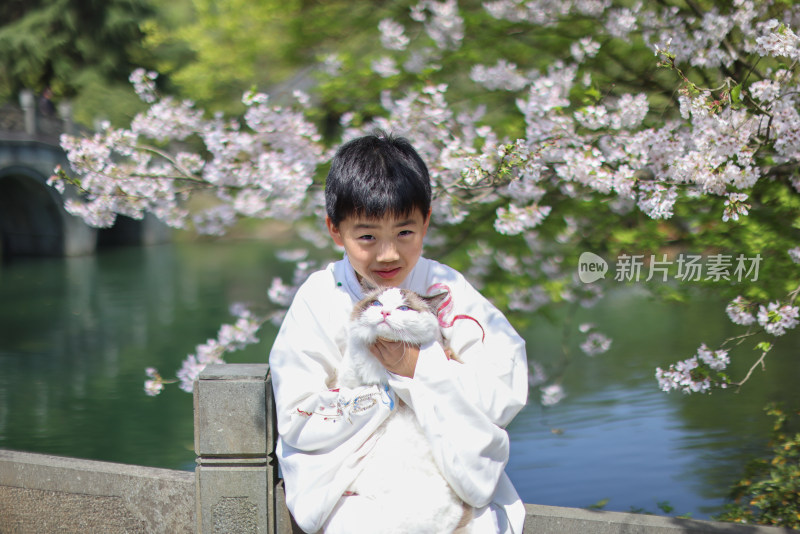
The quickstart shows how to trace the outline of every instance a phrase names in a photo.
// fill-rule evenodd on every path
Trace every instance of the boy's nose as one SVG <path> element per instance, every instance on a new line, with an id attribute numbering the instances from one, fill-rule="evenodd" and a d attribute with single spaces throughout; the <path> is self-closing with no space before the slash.
<path id="1" fill-rule="evenodd" d="M 399 259 L 399 255 L 396 246 L 392 243 L 386 244 L 381 247 L 378 254 L 376 258 L 378 262 L 387 263 L 396 261 Z"/>

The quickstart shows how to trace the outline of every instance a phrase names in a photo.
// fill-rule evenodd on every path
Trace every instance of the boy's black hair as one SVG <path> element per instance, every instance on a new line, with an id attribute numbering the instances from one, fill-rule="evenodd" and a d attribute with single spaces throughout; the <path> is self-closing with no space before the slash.
<path id="1" fill-rule="evenodd" d="M 431 189 L 428 168 L 407 139 L 376 130 L 375 133 L 354 139 L 341 146 L 333 159 L 325 184 L 326 211 L 334 226 L 338 226 L 346 217 L 353 216 L 378 219 L 388 213 L 400 217 L 410 215 L 417 207 L 426 219 L 431 203 Z"/>

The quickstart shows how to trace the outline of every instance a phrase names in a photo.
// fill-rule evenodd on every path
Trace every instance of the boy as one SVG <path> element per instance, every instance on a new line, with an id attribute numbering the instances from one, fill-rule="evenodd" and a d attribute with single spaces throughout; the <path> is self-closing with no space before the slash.
<path id="1" fill-rule="evenodd" d="M 359 459 L 370 450 L 372 434 L 391 412 L 396 395 L 412 408 L 431 444 L 436 463 L 457 495 L 471 508 L 470 532 L 521 534 L 525 510 L 505 471 L 510 445 L 504 428 L 526 403 L 528 385 L 525 345 L 502 314 L 453 269 L 420 256 L 430 217 L 431 190 L 427 167 L 407 140 L 380 133 L 352 140 L 338 149 L 326 181 L 326 223 L 334 243 L 345 248 L 345 258 L 310 276 L 297 292 L 269 356 L 277 410 L 279 438 L 277 454 L 285 482 L 287 504 L 298 525 L 307 532 L 350 533 L 356 529 L 361 512 L 351 505 L 346 490 L 358 474 Z M 386 368 L 388 387 L 372 385 L 353 390 L 335 389 L 336 369 L 345 349 L 347 325 L 354 304 L 363 298 L 360 280 L 364 277 L 382 286 L 402 287 L 427 295 L 434 284 L 446 285 L 452 298 L 452 317 L 466 314 L 478 321 L 457 321 L 443 332 L 462 363 L 449 359 L 439 343 L 420 347 L 403 347 L 401 342 L 377 341 L 371 351 Z"/>

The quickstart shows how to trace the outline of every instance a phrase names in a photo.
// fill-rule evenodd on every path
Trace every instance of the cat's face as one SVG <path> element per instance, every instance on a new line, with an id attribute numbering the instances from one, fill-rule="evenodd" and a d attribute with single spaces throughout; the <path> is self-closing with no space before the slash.
<path id="1" fill-rule="evenodd" d="M 443 294 L 432 297 L 422 297 L 413 292 L 397 288 L 389 288 L 369 292 L 363 300 L 359 302 L 354 310 L 352 318 L 352 327 L 357 335 L 365 342 L 370 343 L 379 337 L 390 340 L 406 342 L 419 345 L 435 340 L 439 334 L 439 325 L 435 312 Z"/>

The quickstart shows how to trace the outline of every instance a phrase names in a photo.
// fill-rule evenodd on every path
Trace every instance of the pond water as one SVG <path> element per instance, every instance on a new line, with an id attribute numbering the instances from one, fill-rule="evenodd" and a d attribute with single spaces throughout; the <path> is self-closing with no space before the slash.
<path id="1" fill-rule="evenodd" d="M 90 257 L 14 261 L 0 266 L 0 448 L 186 470 L 194 469 L 191 396 L 173 386 L 154 399 L 143 394 L 144 368 L 152 365 L 170 377 L 195 345 L 215 335 L 220 324 L 232 319 L 227 310 L 234 301 L 268 307 L 266 292 L 273 277 L 290 275 L 290 266 L 274 260 L 275 244 L 249 241 L 181 244 L 109 250 Z M 784 401 L 789 408 L 800 408 L 800 366 L 796 365 L 797 334 L 779 339 L 765 372 L 758 371 L 740 393 L 726 391 L 703 397 L 660 393 L 654 378 L 654 368 L 691 356 L 701 341 L 712 345 L 739 331 L 724 317 L 724 302 L 697 300 L 687 303 L 658 303 L 637 287 L 614 290 L 594 308 L 577 312 L 574 325 L 589 321 L 614 340 L 608 353 L 589 358 L 577 350 L 580 333 L 569 338 L 570 356 L 565 359 L 561 326 L 538 318 L 524 331 L 530 357 L 549 370 L 562 369 L 561 382 L 567 395 L 559 405 L 541 407 L 538 389 L 531 389 L 531 401 L 509 427 L 513 451 L 507 471 L 525 502 L 585 508 L 603 501 L 607 510 L 663 513 L 658 503 L 667 503 L 678 513 L 704 519 L 721 510 L 727 488 L 740 475 L 744 460 L 764 449 L 771 423 L 762 413 L 767 401 Z M 263 330 L 260 343 L 228 358 L 232 362 L 264 362 L 277 329 L 268 323 Z M 734 364 L 733 377 L 743 376 L 752 360 Z"/>

